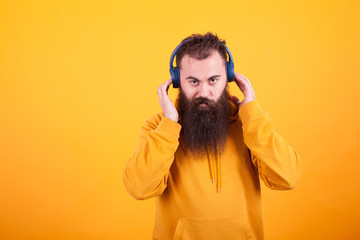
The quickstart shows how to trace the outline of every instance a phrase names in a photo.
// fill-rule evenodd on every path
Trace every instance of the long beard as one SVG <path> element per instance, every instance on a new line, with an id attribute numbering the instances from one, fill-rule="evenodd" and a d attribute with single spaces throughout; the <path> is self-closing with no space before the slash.
<path id="1" fill-rule="evenodd" d="M 185 155 L 189 150 L 195 159 L 202 159 L 206 156 L 215 158 L 222 154 L 225 149 L 230 118 L 230 96 L 226 87 L 217 102 L 202 97 L 189 100 L 185 95 L 182 88 L 176 101 L 176 104 L 179 115 L 179 123 L 183 126 L 180 135 L 180 141 L 185 151 Z"/>

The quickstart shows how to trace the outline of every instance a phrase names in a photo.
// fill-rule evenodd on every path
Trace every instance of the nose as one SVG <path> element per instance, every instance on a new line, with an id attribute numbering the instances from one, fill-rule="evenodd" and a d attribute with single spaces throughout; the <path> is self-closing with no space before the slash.
<path id="1" fill-rule="evenodd" d="M 197 97 L 209 98 L 210 94 L 210 89 L 208 85 L 209 84 L 204 83 L 206 84 L 203 83 L 199 85 L 198 88 L 198 92 Z"/>

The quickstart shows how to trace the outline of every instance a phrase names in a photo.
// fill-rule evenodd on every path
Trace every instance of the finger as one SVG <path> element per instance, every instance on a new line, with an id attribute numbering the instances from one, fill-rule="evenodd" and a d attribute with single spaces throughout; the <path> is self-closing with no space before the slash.
<path id="1" fill-rule="evenodd" d="M 234 96 L 232 96 L 232 100 L 236 105 L 237 103 L 237 105 L 241 103 L 241 102 L 238 97 Z"/>
<path id="2" fill-rule="evenodd" d="M 166 81 L 158 87 L 158 91 L 156 92 L 160 95 L 159 96 L 167 95 L 167 93 L 168 89 L 172 82 L 172 81 L 173 80 L 169 79 Z"/>
<path id="3" fill-rule="evenodd" d="M 239 73 L 235 73 L 235 77 L 247 80 L 248 81 L 249 81 L 245 76 Z"/>
<path id="4" fill-rule="evenodd" d="M 244 91 L 248 84 L 248 83 L 245 78 L 241 75 L 236 73 L 235 76 L 235 81 L 238 86 L 242 92 Z"/>
<path id="5" fill-rule="evenodd" d="M 167 90 L 168 90 L 170 85 L 172 84 L 172 80 L 170 79 L 169 79 L 162 84 L 162 88 L 163 92 L 167 92 Z"/>
<path id="6" fill-rule="evenodd" d="M 167 92 L 169 88 L 172 83 L 172 79 L 171 78 L 169 79 L 165 82 L 166 86 L 166 90 Z"/>
<path id="7" fill-rule="evenodd" d="M 241 81 L 249 83 L 251 82 L 244 76 L 239 73 L 235 73 L 235 80 Z"/>
<path id="8" fill-rule="evenodd" d="M 235 81 L 237 85 L 238 85 L 240 89 L 243 93 L 245 92 L 252 91 L 252 86 L 249 80 L 244 76 L 239 73 L 235 73 Z"/>

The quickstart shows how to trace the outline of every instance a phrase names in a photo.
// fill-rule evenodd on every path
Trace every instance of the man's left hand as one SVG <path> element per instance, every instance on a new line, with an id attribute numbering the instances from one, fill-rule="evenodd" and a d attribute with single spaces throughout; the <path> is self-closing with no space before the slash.
<path id="1" fill-rule="evenodd" d="M 244 98 L 241 102 L 236 96 L 232 96 L 233 103 L 234 102 L 237 106 L 239 110 L 243 105 L 244 105 L 247 103 L 255 100 L 255 93 L 249 80 L 244 76 L 239 73 L 235 73 L 235 81 L 238 86 L 243 94 L 244 96 Z"/>

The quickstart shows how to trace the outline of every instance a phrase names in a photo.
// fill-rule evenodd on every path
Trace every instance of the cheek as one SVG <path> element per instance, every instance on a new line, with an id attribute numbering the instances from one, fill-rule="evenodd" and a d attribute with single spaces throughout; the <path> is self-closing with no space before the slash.
<path id="1" fill-rule="evenodd" d="M 225 84 L 223 84 L 217 88 L 213 90 L 215 91 L 214 94 L 215 94 L 217 99 L 221 96 L 223 92 L 226 87 L 226 81 Z"/>
<path id="2" fill-rule="evenodd" d="M 189 98 L 187 99 L 191 99 L 195 97 L 196 93 L 197 92 L 193 89 L 189 90 L 186 94 L 186 96 Z"/>
<path id="3" fill-rule="evenodd" d="M 195 90 L 193 88 L 189 87 L 183 85 L 182 87 L 182 91 L 187 98 L 190 99 L 195 95 Z"/>

